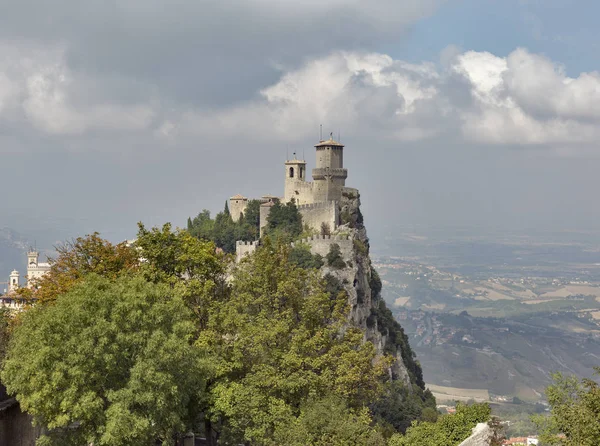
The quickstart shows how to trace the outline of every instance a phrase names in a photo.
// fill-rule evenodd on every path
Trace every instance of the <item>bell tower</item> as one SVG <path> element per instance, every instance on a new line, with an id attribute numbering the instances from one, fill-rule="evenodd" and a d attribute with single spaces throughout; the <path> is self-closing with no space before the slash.
<path id="1" fill-rule="evenodd" d="M 308 197 L 306 192 L 311 188 L 311 184 L 306 182 L 306 161 L 302 160 L 298 160 L 294 155 L 294 159 L 285 161 L 285 184 L 284 199 L 286 203 L 293 199 L 297 205 L 311 203 L 312 196 Z"/>
<path id="2" fill-rule="evenodd" d="M 37 268 L 39 259 L 39 253 L 36 251 L 29 251 L 27 255 L 27 267 L 28 269 Z"/>
<path id="3" fill-rule="evenodd" d="M 19 275 L 18 271 L 14 270 L 10 273 L 9 280 L 8 291 L 9 293 L 14 292 L 19 288 Z"/>

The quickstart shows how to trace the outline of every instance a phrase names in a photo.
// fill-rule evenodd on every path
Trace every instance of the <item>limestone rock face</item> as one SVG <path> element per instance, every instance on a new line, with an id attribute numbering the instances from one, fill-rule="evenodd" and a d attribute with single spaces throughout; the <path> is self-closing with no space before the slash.
<path id="1" fill-rule="evenodd" d="M 353 324 L 361 328 L 365 335 L 365 339 L 373 343 L 379 354 L 392 354 L 396 359 L 389 371 L 392 378 L 402 380 L 409 389 L 414 382 L 414 372 L 412 384 L 409 371 L 418 367 L 412 356 L 412 351 L 403 352 L 402 347 L 388 337 L 388 330 L 382 327 L 378 314 L 381 310 L 380 283 L 374 272 L 369 255 L 369 241 L 360 208 L 360 198 L 358 190 L 344 187 L 339 205 L 340 224 L 333 235 L 315 237 L 303 241 L 311 246 L 311 251 L 325 256 L 333 243 L 338 244 L 344 260 L 347 266 L 341 269 L 325 265 L 322 269 L 322 275 L 331 274 L 340 282 L 348 293 L 351 310 L 349 318 Z M 408 347 L 408 340 L 404 338 Z"/>
<path id="2" fill-rule="evenodd" d="M 478 423 L 473 429 L 472 434 L 469 438 L 465 439 L 459 446 L 490 446 L 491 441 L 494 437 L 494 432 L 492 428 L 486 423 Z"/>

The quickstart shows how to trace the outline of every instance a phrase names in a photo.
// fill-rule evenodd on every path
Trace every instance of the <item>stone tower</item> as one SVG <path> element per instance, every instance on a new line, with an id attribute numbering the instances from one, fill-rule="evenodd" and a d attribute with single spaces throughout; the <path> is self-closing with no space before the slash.
<path id="1" fill-rule="evenodd" d="M 8 291 L 9 293 L 14 292 L 19 288 L 19 275 L 18 271 L 14 270 L 10 273 L 9 280 Z"/>
<path id="2" fill-rule="evenodd" d="M 312 195 L 312 185 L 310 182 L 306 182 L 306 161 L 294 158 L 293 160 L 287 160 L 285 163 L 285 177 L 284 200 L 286 203 L 293 199 L 297 205 L 311 203 L 313 198 Z"/>
<path id="3" fill-rule="evenodd" d="M 341 199 L 341 190 L 345 185 L 345 181 L 347 177 L 347 170 L 343 166 L 343 145 L 333 140 L 332 135 L 329 140 L 320 142 L 315 146 L 316 150 L 316 166 L 313 170 L 313 196 L 314 202 L 320 202 Z"/>
<path id="4" fill-rule="evenodd" d="M 232 220 L 236 222 L 240 219 L 240 215 L 245 213 L 248 202 L 248 198 L 238 194 L 229 199 L 229 207 L 230 213 Z"/>
<path id="5" fill-rule="evenodd" d="M 39 259 L 39 253 L 36 251 L 29 251 L 27 255 L 28 260 L 27 261 L 27 267 L 28 269 L 37 268 Z"/>

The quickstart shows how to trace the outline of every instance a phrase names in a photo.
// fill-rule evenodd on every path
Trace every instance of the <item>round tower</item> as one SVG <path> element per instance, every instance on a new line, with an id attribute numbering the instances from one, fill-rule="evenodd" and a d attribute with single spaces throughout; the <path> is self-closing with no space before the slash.
<path id="1" fill-rule="evenodd" d="M 316 168 L 313 169 L 313 177 L 314 183 L 313 190 L 314 202 L 320 202 L 341 199 L 341 190 L 345 185 L 345 180 L 347 177 L 347 170 L 343 166 L 343 151 L 344 145 L 333 140 L 332 135 L 328 141 L 321 141 L 315 146 L 316 152 Z"/>

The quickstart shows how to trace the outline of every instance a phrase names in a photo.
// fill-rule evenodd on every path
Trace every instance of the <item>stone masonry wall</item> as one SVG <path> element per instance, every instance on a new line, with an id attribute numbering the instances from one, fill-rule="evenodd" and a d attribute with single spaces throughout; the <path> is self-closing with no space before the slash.
<path id="1" fill-rule="evenodd" d="M 323 222 L 329 225 L 330 230 L 333 231 L 337 226 L 339 219 L 339 209 L 337 203 L 333 201 L 327 201 L 329 202 L 324 202 L 298 206 L 298 210 L 302 216 L 303 222 L 311 228 L 320 231 Z"/>
<path id="2" fill-rule="evenodd" d="M 259 241 L 245 242 L 247 241 L 236 241 L 236 262 L 240 262 L 244 256 L 248 255 L 254 252 L 257 248 L 259 244 Z"/>
<path id="3" fill-rule="evenodd" d="M 315 254 L 319 254 L 324 257 L 329 253 L 332 244 L 337 244 L 340 246 L 341 254 L 344 259 L 351 259 L 353 247 L 353 242 L 348 236 L 336 235 L 326 236 L 318 235 L 308 238 L 306 238 L 291 244 L 294 246 L 299 243 L 309 245 L 312 253 Z"/>

